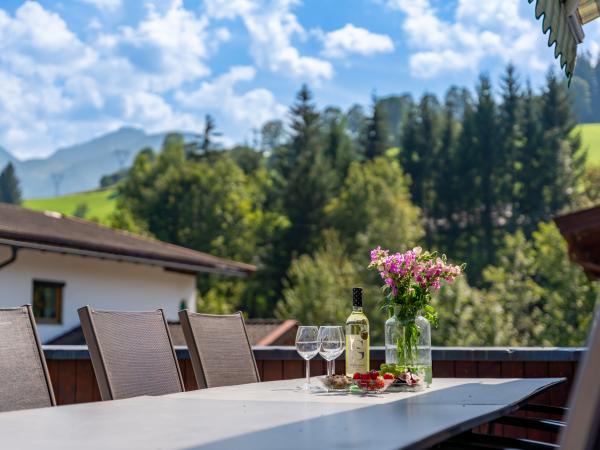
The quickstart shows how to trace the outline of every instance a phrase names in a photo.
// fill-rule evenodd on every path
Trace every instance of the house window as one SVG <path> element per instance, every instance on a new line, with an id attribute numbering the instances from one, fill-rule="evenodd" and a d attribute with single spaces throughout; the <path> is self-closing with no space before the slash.
<path id="1" fill-rule="evenodd" d="M 62 313 L 63 291 L 65 283 L 39 280 L 33 280 L 33 312 L 37 322 L 44 324 L 60 324 L 62 321 Z"/>

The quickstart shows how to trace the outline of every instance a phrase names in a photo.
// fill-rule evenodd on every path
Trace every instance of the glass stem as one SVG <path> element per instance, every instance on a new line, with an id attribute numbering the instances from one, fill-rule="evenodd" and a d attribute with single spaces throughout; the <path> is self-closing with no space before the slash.
<path id="1" fill-rule="evenodd" d="M 310 385 L 310 359 L 306 360 L 306 384 L 309 385 Z"/>
<path id="2" fill-rule="evenodd" d="M 332 376 L 334 375 L 334 371 L 333 367 L 334 361 L 332 360 L 328 360 L 327 363 L 327 376 Z"/>

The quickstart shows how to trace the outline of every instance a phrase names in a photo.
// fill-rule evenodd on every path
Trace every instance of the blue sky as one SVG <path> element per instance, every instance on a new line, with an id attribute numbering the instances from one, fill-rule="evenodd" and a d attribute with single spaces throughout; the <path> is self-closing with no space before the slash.
<path id="1" fill-rule="evenodd" d="M 83 141 L 125 125 L 140 127 L 150 132 L 173 130 L 200 130 L 207 112 L 214 116 L 227 144 L 251 138 L 251 129 L 272 118 L 283 118 L 301 83 L 309 83 L 319 106 L 335 104 L 346 108 L 354 103 L 367 103 L 373 90 L 380 96 L 410 92 L 417 97 L 426 91 L 442 94 L 451 84 L 473 86 L 480 72 L 487 72 L 496 80 L 506 64 L 512 60 L 524 79 L 539 87 L 549 66 L 557 66 L 527 0 L 96 0 L 30 1 L 2 0 L 0 8 L 0 145 L 20 158 L 42 157 L 59 147 Z M 597 53 L 600 48 L 600 20 L 586 27 L 587 38 L 581 50 Z"/>

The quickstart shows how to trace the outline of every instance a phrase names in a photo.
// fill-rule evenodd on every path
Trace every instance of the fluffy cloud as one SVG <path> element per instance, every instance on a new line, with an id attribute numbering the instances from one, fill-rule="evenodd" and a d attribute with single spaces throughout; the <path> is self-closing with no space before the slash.
<path id="1" fill-rule="evenodd" d="M 222 19 L 232 19 L 238 16 L 245 16 L 250 14 L 256 9 L 256 2 L 253 0 L 209 0 L 205 2 L 207 14 L 212 17 Z"/>
<path id="2" fill-rule="evenodd" d="M 124 112 L 123 117 L 127 124 L 142 127 L 145 131 L 156 132 L 170 130 L 189 130 L 200 129 L 201 123 L 200 116 L 188 113 L 175 112 L 171 105 L 165 101 L 163 97 L 153 93 L 142 91 L 130 92 L 124 94 L 123 101 Z"/>
<path id="3" fill-rule="evenodd" d="M 510 61 L 528 66 L 531 70 L 540 72 L 547 69 L 547 58 L 541 57 L 544 47 L 544 40 L 540 38 L 540 27 L 530 20 L 524 18 L 533 13 L 529 4 L 516 0 L 459 0 L 454 12 L 453 22 L 442 20 L 430 0 L 389 0 L 387 4 L 392 8 L 403 12 L 405 16 L 402 27 L 414 52 L 410 58 L 410 69 L 414 76 L 426 78 L 436 77 L 448 71 L 478 71 L 484 60 L 495 59 L 504 64 Z"/>
<path id="4" fill-rule="evenodd" d="M 74 33 L 69 30 L 66 24 L 58 14 L 46 10 L 39 4 L 35 2 L 26 2 L 16 10 L 15 16 L 11 17 L 0 9 L 0 64 L 15 73 L 48 79 L 83 69 L 92 65 L 97 59 L 96 52 L 83 44 Z"/>
<path id="5" fill-rule="evenodd" d="M 222 28 L 208 30 L 207 18 L 185 9 L 181 0 L 171 0 L 160 9 L 148 4 L 145 13 L 135 24 L 119 28 L 110 34 L 102 26 L 96 26 L 84 35 L 86 39 L 77 36 L 60 16 L 36 2 L 25 2 L 11 16 L 0 8 L 0 116 L 0 143 L 20 157 L 44 156 L 60 146 L 68 145 L 126 124 L 140 126 L 150 131 L 197 128 L 199 124 L 194 114 L 175 109 L 167 100 L 170 92 L 210 74 L 207 61 L 218 49 L 219 44 L 229 39 L 229 32 Z M 104 8 L 114 4 L 104 1 Z"/>
<path id="6" fill-rule="evenodd" d="M 292 40 L 295 36 L 301 39 L 306 38 L 306 33 L 294 14 L 290 11 L 292 6 L 298 3 L 297 0 L 252 1 L 248 0 L 206 0 L 206 11 L 210 17 L 232 19 L 236 17 L 241 17 L 251 38 L 251 53 L 259 67 L 263 67 L 273 72 L 310 82 L 317 83 L 323 80 L 330 79 L 333 75 L 333 67 L 330 62 L 319 58 L 301 55 L 297 48 L 292 45 Z"/>
<path id="7" fill-rule="evenodd" d="M 232 38 L 228 28 L 211 23 L 207 15 L 184 8 L 182 0 L 166 0 L 147 4 L 141 15 L 125 26 L 111 27 L 96 17 L 96 25 L 77 36 L 58 14 L 35 2 L 25 2 L 11 16 L 0 8 L 0 144 L 22 158 L 46 155 L 56 148 L 85 140 L 123 125 L 138 126 L 150 132 L 169 130 L 199 130 L 207 113 L 215 114 L 220 129 L 235 139 L 243 138 L 244 133 L 267 120 L 284 115 L 285 109 L 276 99 L 272 92 L 263 88 L 241 89 L 240 84 L 254 80 L 257 69 L 247 66 L 235 66 L 221 75 L 210 80 L 210 60 L 222 44 Z M 296 55 L 296 65 L 306 63 L 302 56 Z M 105 8 L 110 8 L 109 2 L 102 2 Z"/>
<path id="8" fill-rule="evenodd" d="M 111 12 L 116 10 L 120 8 L 122 4 L 122 0 L 79 0 L 85 3 L 92 5 L 102 11 Z"/>
<path id="9" fill-rule="evenodd" d="M 185 9 L 181 0 L 174 0 L 163 15 L 150 3 L 146 18 L 133 27 L 124 27 L 118 35 L 103 36 L 99 39 L 104 45 L 106 51 L 113 51 L 126 60 L 135 69 L 138 83 L 147 83 L 148 89 L 162 91 L 178 86 L 184 82 L 203 77 L 209 74 L 210 70 L 205 62 L 212 52 L 207 43 L 212 38 L 207 31 L 208 20 Z M 221 33 L 216 36 L 218 41 L 228 37 Z"/>
<path id="10" fill-rule="evenodd" d="M 195 92 L 180 92 L 175 96 L 179 103 L 188 108 L 202 107 L 209 111 L 217 111 L 222 115 L 228 115 L 233 121 L 233 127 L 240 126 L 248 130 L 254 127 L 258 127 L 268 120 L 281 117 L 287 109 L 280 104 L 269 90 L 262 88 L 256 88 L 241 94 L 236 93 L 236 84 L 253 80 L 257 71 L 251 66 L 233 66 L 229 71 L 209 82 L 203 82 Z"/>
<path id="11" fill-rule="evenodd" d="M 323 54 L 327 56 L 336 58 L 343 57 L 351 53 L 357 53 L 363 55 L 371 55 L 377 53 L 388 53 L 394 51 L 394 46 L 391 38 L 386 35 L 373 33 L 366 29 L 354 26 L 353 24 L 346 24 L 343 28 L 327 33 L 323 36 L 323 41 L 324 45 Z"/>
<path id="12" fill-rule="evenodd" d="M 584 31 L 586 35 L 583 44 L 579 47 L 579 52 L 586 52 L 590 54 L 592 58 L 592 61 L 596 62 L 600 57 L 600 20 L 596 20 L 588 24 L 584 27 Z"/>

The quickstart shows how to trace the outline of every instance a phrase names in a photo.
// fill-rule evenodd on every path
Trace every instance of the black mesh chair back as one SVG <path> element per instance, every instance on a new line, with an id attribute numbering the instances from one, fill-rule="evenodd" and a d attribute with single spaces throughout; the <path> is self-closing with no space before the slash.
<path id="1" fill-rule="evenodd" d="M 18 308 L 0 309 L 0 411 L 8 411 L 51 406 L 56 406 L 55 399 L 47 367 L 32 313 L 31 306 L 27 305 Z"/>
<path id="2" fill-rule="evenodd" d="M 585 356 L 579 365 L 574 386 L 570 396 L 570 406 L 567 421 L 567 425 L 561 435 L 560 440 L 562 450 L 600 450 L 600 308 L 597 308 L 595 320 L 588 341 L 588 348 Z"/>
<path id="3" fill-rule="evenodd" d="M 247 334 L 242 314 L 238 313 L 230 315 L 213 315 L 194 313 L 184 310 L 179 312 L 181 324 L 188 347 L 197 383 L 200 388 L 207 388 L 259 382 L 260 378 L 250 343 Z"/>
<path id="4" fill-rule="evenodd" d="M 144 395 L 162 395 L 184 391 L 184 386 L 168 327 L 162 309 L 146 312 L 99 311 L 86 306 L 78 310 L 79 316 L 100 391 L 103 400 L 121 399 Z"/>

